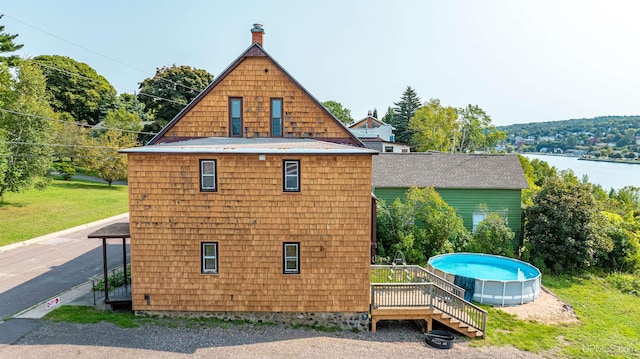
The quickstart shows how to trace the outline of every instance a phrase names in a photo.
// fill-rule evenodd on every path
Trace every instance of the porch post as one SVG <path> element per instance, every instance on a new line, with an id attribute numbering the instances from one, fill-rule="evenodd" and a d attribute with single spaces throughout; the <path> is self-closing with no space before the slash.
<path id="1" fill-rule="evenodd" d="M 122 239 L 123 243 L 123 248 L 122 246 L 123 254 L 123 267 L 124 281 L 124 285 L 126 289 L 127 283 L 127 272 L 126 274 L 127 269 L 126 250 L 126 238 L 123 237 Z"/>
<path id="2" fill-rule="evenodd" d="M 108 279 L 108 275 L 107 256 L 107 248 L 106 237 L 103 237 L 103 267 L 104 283 L 105 299 L 105 303 L 109 301 Z"/>

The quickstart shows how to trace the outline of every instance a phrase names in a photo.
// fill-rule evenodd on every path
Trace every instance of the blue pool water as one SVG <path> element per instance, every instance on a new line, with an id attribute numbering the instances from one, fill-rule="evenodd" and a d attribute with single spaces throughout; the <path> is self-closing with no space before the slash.
<path id="1" fill-rule="evenodd" d="M 527 263 L 505 257 L 468 253 L 454 253 L 433 257 L 429 262 L 430 265 L 444 272 L 484 280 L 499 280 L 503 281 L 524 280 L 535 278 L 540 275 L 539 270 Z"/>
<path id="2" fill-rule="evenodd" d="M 441 254 L 429 259 L 427 269 L 431 272 L 452 283 L 461 276 L 476 279 L 471 282 L 463 280 L 465 292 L 465 296 L 471 296 L 472 300 L 480 303 L 504 306 L 509 305 L 518 305 L 534 301 L 540 296 L 541 280 L 541 274 L 539 270 L 530 264 L 514 259 L 493 255 L 470 253 Z"/>

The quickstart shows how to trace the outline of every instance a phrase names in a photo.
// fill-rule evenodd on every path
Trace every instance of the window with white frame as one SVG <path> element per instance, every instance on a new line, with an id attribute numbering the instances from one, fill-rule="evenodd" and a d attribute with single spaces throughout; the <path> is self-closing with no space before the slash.
<path id="1" fill-rule="evenodd" d="M 202 242 L 201 245 L 201 270 L 203 274 L 213 274 L 218 273 L 218 242 Z"/>
<path id="2" fill-rule="evenodd" d="M 217 175 L 216 160 L 200 160 L 200 190 L 204 192 L 213 192 L 217 191 Z"/>
<path id="3" fill-rule="evenodd" d="M 300 160 L 283 160 L 283 192 L 300 192 Z"/>
<path id="4" fill-rule="evenodd" d="M 472 221 L 473 225 L 472 227 L 472 231 L 475 231 L 479 223 L 485 220 L 487 214 L 483 212 L 477 212 L 472 214 Z"/>
<path id="5" fill-rule="evenodd" d="M 283 270 L 284 274 L 299 274 L 300 270 L 299 263 L 300 265 L 299 246 L 299 242 L 292 242 L 288 243 L 283 243 Z"/>

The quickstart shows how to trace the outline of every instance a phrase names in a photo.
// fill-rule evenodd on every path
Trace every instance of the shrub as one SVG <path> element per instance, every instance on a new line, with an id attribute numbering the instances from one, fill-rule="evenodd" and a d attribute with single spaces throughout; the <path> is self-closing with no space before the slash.
<path id="1" fill-rule="evenodd" d="M 415 264 L 424 264 L 428 257 L 439 254 L 452 252 L 465 247 L 468 235 L 461 218 L 456 214 L 454 209 L 444 202 L 437 192 L 431 188 L 412 188 L 407 191 L 406 201 L 396 199 L 390 206 L 381 201 L 378 206 L 377 218 L 378 256 L 390 256 L 399 250 L 404 253 L 408 263 Z"/>
<path id="2" fill-rule="evenodd" d="M 498 255 L 514 258 L 514 245 L 513 240 L 515 236 L 514 232 L 506 225 L 505 218 L 498 213 L 493 213 L 489 213 L 485 219 L 477 225 L 476 229 L 473 234 L 473 236 L 466 249 L 469 252 L 484 253 Z"/>
<path id="3" fill-rule="evenodd" d="M 56 162 L 53 164 L 56 171 L 58 171 L 64 180 L 69 180 L 73 177 L 72 176 L 76 175 L 76 171 L 72 164 L 70 162 L 66 161 L 59 161 L 61 162 Z"/>

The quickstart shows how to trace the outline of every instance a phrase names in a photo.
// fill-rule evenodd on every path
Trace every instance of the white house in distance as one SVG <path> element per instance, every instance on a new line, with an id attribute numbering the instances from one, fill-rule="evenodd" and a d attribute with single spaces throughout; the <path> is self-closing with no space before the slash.
<path id="1" fill-rule="evenodd" d="M 398 153 L 405 152 L 409 152 L 409 146 L 406 144 L 393 142 L 395 141 L 393 131 L 395 128 L 389 124 L 387 124 L 373 117 L 370 110 L 367 117 L 348 126 L 349 130 L 370 149 L 374 149 L 380 152 L 393 152 Z"/>

